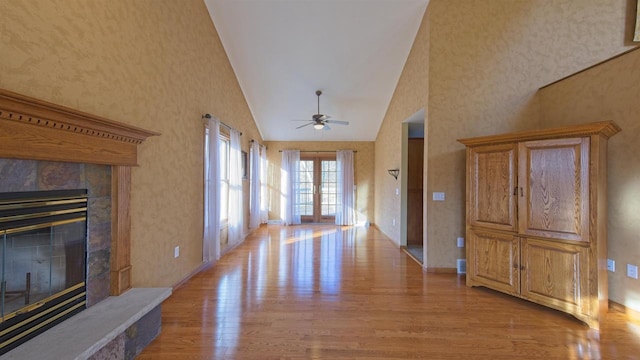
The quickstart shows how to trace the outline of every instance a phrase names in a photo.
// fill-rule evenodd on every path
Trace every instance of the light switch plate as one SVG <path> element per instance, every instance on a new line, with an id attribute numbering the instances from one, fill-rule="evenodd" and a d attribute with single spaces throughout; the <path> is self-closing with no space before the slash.
<path id="1" fill-rule="evenodd" d="M 458 237 L 457 240 L 457 247 L 460 248 L 464 247 L 464 238 L 462 237 Z"/>
<path id="2" fill-rule="evenodd" d="M 609 259 L 607 259 L 607 270 L 613 272 L 615 272 L 615 260 Z"/>
<path id="3" fill-rule="evenodd" d="M 445 199 L 445 193 L 443 192 L 433 192 L 432 199 L 433 197 L 433 201 L 444 201 Z"/>
<path id="4" fill-rule="evenodd" d="M 638 279 L 638 267 L 634 265 L 628 264 L 627 265 L 627 276 L 631 278 Z"/>

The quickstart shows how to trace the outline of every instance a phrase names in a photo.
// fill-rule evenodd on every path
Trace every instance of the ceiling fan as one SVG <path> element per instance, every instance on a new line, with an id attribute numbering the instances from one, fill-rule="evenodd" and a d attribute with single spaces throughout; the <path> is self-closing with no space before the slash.
<path id="1" fill-rule="evenodd" d="M 318 112 L 312 116 L 312 120 L 293 120 L 296 121 L 304 121 L 309 123 L 299 126 L 295 128 L 298 129 L 311 125 L 313 125 L 314 129 L 319 130 L 330 130 L 328 124 L 348 125 L 349 123 L 348 121 L 330 120 L 330 116 L 326 115 L 320 113 L 319 104 L 320 95 L 322 94 L 322 91 L 318 90 L 314 93 L 318 96 L 317 102 L 318 100 Z"/>

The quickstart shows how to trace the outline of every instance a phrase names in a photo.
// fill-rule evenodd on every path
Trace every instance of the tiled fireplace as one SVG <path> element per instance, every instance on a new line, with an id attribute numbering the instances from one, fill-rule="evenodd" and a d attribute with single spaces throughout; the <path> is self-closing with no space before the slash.
<path id="1" fill-rule="evenodd" d="M 73 287 L 80 283 L 86 283 L 86 307 L 90 307 L 109 296 L 110 286 L 111 208 L 111 166 L 44 161 L 0 159 L 0 191 L 4 198 L 11 198 L 13 194 L 22 199 L 36 196 L 53 198 L 84 193 L 87 220 L 71 221 L 76 218 L 81 219 L 82 213 L 75 215 L 68 210 L 62 215 L 65 224 L 57 227 L 38 226 L 35 220 L 19 220 L 13 222 L 27 230 L 3 237 L 4 247 L 2 263 L 3 285 L 4 291 L 0 300 L 3 308 L 3 328 L 11 325 L 15 318 L 23 317 L 28 309 L 43 305 L 42 301 L 64 290 L 67 282 Z M 0 354 L 12 348 L 14 344 L 10 343 L 0 348 Z M 69 242 L 82 242 L 74 245 L 77 249 L 70 249 Z M 82 266 L 70 275 L 71 266 Z M 50 234 L 58 227 L 57 234 Z M 30 330 L 24 325 L 24 332 Z M 39 322 L 32 324 L 38 326 Z"/>
<path id="2" fill-rule="evenodd" d="M 137 165 L 137 148 L 147 137 L 160 134 L 154 132 L 0 89 L 0 193 L 75 190 L 86 191 L 86 232 L 86 243 L 79 246 L 86 248 L 86 257 L 76 256 L 59 249 L 49 253 L 49 258 L 40 256 L 53 248 L 38 243 L 45 237 L 52 239 L 53 233 L 35 233 L 31 244 L 11 254 L 12 259 L 3 265 L 19 266 L 19 257 L 32 258 L 31 270 L 20 269 L 25 275 L 24 283 L 19 280 L 12 280 L 12 285 L 2 295 L 7 301 L 22 297 L 22 302 L 31 304 L 34 300 L 28 297 L 40 291 L 38 287 L 60 285 L 63 281 L 50 273 L 62 270 L 61 261 L 82 259 L 86 262 L 82 266 L 86 281 L 86 310 L 59 325 L 62 329 L 66 322 L 85 327 L 92 314 L 126 301 L 117 299 L 142 299 L 145 304 L 157 304 L 158 309 L 139 309 L 130 302 L 114 307 L 110 314 L 123 314 L 124 310 L 136 314 L 110 325 L 113 330 L 95 344 L 88 338 L 97 335 L 94 330 L 72 335 L 82 337 L 83 349 L 69 349 L 80 355 L 58 354 L 57 358 L 87 358 L 89 353 L 101 357 L 96 351 L 113 347 L 126 349 L 118 352 L 117 359 L 132 358 L 143 344 L 136 340 L 124 340 L 124 331 L 136 333 L 122 326 L 138 327 L 148 317 L 159 320 L 159 302 L 168 296 L 167 292 L 148 291 L 144 289 L 131 289 L 130 236 L 130 214 L 131 168 Z M 56 338 L 56 331 L 48 331 L 23 345 L 39 342 L 41 348 L 52 341 L 58 350 L 65 348 L 64 339 Z M 25 355 L 32 346 L 20 346 L 4 355 L 10 358 L 33 358 L 33 354 Z M 43 275 L 40 270 L 48 267 L 38 261 L 49 261 L 50 279 L 39 283 Z M 135 344 L 136 350 L 130 353 L 126 350 L 127 342 Z M 159 331 L 159 323 L 153 322 L 154 331 Z M 72 282 L 78 281 L 71 274 Z M 44 335 L 47 339 L 40 341 Z"/>

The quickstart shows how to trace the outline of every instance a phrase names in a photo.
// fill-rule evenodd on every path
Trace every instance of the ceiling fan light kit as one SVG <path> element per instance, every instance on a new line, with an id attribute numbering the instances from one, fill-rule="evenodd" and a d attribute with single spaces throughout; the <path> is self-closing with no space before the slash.
<path id="1" fill-rule="evenodd" d="M 343 125 L 347 125 L 350 123 L 346 121 L 328 120 L 332 117 L 320 113 L 319 104 L 320 95 L 322 94 L 322 91 L 318 90 L 315 93 L 317 97 L 318 110 L 316 114 L 312 115 L 312 120 L 307 120 L 310 121 L 306 124 L 296 127 L 298 129 L 311 125 L 313 125 L 314 129 L 319 130 L 330 130 L 329 123 L 334 124 Z M 293 120 L 296 121 L 304 121 L 302 120 Z"/>

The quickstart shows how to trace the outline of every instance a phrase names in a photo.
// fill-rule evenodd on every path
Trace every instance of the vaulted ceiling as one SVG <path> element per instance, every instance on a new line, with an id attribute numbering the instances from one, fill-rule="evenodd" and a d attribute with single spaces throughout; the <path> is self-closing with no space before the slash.
<path id="1" fill-rule="evenodd" d="M 263 139 L 269 141 L 373 141 L 376 137 L 428 3 L 426 0 L 205 0 L 208 9 Z M 329 130 L 316 130 L 311 126 L 295 129 L 307 123 L 292 120 L 312 120 L 312 115 L 318 112 L 316 90 L 321 90 L 320 113 L 331 116 L 330 120 L 348 121 L 350 125 L 329 124 Z"/>

